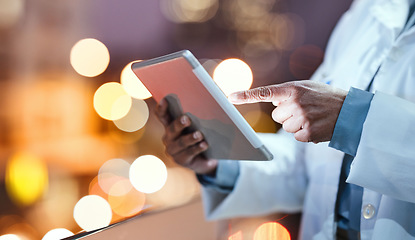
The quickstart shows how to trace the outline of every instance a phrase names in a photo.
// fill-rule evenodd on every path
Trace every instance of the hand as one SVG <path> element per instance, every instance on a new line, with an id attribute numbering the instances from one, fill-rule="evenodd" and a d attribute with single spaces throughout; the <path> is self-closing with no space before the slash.
<path id="1" fill-rule="evenodd" d="M 204 158 L 201 153 L 208 149 L 208 145 L 204 138 L 203 134 L 199 131 L 197 131 L 190 133 L 185 133 L 184 130 L 191 125 L 191 120 L 187 115 L 183 115 L 176 119 L 174 119 L 167 113 L 168 103 L 163 99 L 157 107 L 155 113 L 165 128 L 165 133 L 163 137 L 163 142 L 166 148 L 166 153 L 172 157 L 176 163 L 189 168 L 199 174 L 215 175 L 217 164 L 217 160 Z"/>
<path id="2" fill-rule="evenodd" d="M 245 91 L 236 92 L 229 96 L 229 100 L 236 104 L 240 104 L 260 102 L 272 102 L 276 107 L 272 113 L 272 118 L 277 122 L 282 124 L 284 130 L 291 133 L 294 133 L 294 137 L 299 141 L 316 143 L 330 140 L 332 136 L 339 113 L 348 91 L 335 88 L 326 84 L 314 81 L 305 80 L 303 81 L 296 81 L 280 84 L 261 87 Z"/>

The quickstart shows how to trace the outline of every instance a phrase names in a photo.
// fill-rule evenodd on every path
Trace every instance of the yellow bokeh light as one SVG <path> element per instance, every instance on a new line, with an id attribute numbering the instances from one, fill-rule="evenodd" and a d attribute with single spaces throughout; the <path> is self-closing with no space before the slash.
<path id="1" fill-rule="evenodd" d="M 72 232 L 64 228 L 55 228 L 57 229 L 53 229 L 46 233 L 42 239 L 43 240 L 50 240 L 63 239 L 71 236 L 74 235 Z"/>
<path id="2" fill-rule="evenodd" d="M 271 115 L 265 113 L 265 112 L 258 110 L 254 110 L 246 113 L 247 114 L 243 114 L 244 117 L 251 126 L 255 131 L 255 132 L 270 133 L 274 133 L 277 131 L 277 127 L 271 116 Z"/>
<path id="3" fill-rule="evenodd" d="M 170 20 L 174 22 L 180 23 L 191 22 L 205 22 L 209 20 L 214 17 L 219 7 L 219 3 L 218 0 L 164 0 L 160 2 L 161 10 L 165 17 Z"/>
<path id="4" fill-rule="evenodd" d="M 0 240 L 20 240 L 22 239 L 18 236 L 14 234 L 4 234 L 6 235 L 1 235 L 0 238 Z"/>
<path id="5" fill-rule="evenodd" d="M 253 82 L 253 75 L 251 69 L 248 64 L 239 59 L 233 59 L 228 59 L 221 62 L 215 69 L 213 76 L 213 78 L 216 83 L 222 90 L 227 96 L 235 91 L 248 90 L 251 86 Z"/>
<path id="6" fill-rule="evenodd" d="M 41 197 L 47 188 L 48 184 L 48 172 L 46 164 L 41 160 L 35 156 L 27 153 L 16 153 L 10 160 L 6 168 L 6 175 L 5 182 L 7 191 L 14 202 L 20 205 L 26 206 L 31 204 Z"/>
<path id="7" fill-rule="evenodd" d="M 130 96 L 125 91 L 121 84 L 114 82 L 110 82 L 102 85 L 98 88 L 94 95 L 94 99 L 93 103 L 96 111 L 102 118 L 109 120 L 117 120 L 125 116 L 129 112 L 132 105 L 132 100 Z"/>
<path id="8" fill-rule="evenodd" d="M 104 163 L 101 167 L 98 174 L 98 181 L 99 185 L 104 192 L 108 194 L 110 193 L 110 191 L 117 182 L 122 181 L 129 178 L 129 173 L 130 165 L 127 161 L 120 159 L 113 159 Z M 118 185 L 117 192 L 113 189 L 113 194 L 120 195 L 126 194 L 132 187 L 130 183 L 124 186 Z"/>
<path id="9" fill-rule="evenodd" d="M 263 224 L 259 227 L 255 231 L 253 240 L 289 240 L 291 239 L 290 235 L 288 231 L 285 227 L 280 224 L 276 222 L 268 222 Z"/>
<path id="10" fill-rule="evenodd" d="M 7 28 L 13 26 L 20 18 L 23 14 L 24 8 L 24 1 L 22 0 L 0 0 L 0 29 L 3 28 Z"/>
<path id="11" fill-rule="evenodd" d="M 143 100 L 137 99 L 133 99 L 132 102 L 132 106 L 129 112 L 123 118 L 116 120 L 114 120 L 114 125 L 115 123 L 116 127 L 123 131 L 128 132 L 133 132 L 137 131 L 143 127 L 144 127 L 149 117 L 149 110 L 147 105 L 145 101 Z"/>
<path id="12" fill-rule="evenodd" d="M 125 66 L 121 73 L 120 80 L 121 78 L 121 83 L 127 93 L 132 97 L 138 99 L 146 99 L 151 97 L 152 95 L 139 79 L 134 73 L 131 68 L 131 66 L 134 62 L 138 62 L 139 61 L 134 61 Z"/>
<path id="13" fill-rule="evenodd" d="M 87 195 L 79 200 L 75 206 L 74 209 L 73 215 L 76 222 L 80 227 L 86 231 L 90 231 L 104 227 L 108 226 L 110 224 L 112 217 L 112 211 L 110 206 L 108 202 L 103 198 L 99 196 L 95 195 Z"/>
<path id="14" fill-rule="evenodd" d="M 240 231 L 236 232 L 237 233 L 230 235 L 232 236 L 229 236 L 228 240 L 243 240 L 242 233 L 243 232 Z"/>
<path id="15" fill-rule="evenodd" d="M 143 208 L 146 198 L 144 193 L 140 192 L 135 189 L 131 187 L 127 188 L 130 189 L 125 194 L 119 195 L 120 189 L 125 189 L 127 185 L 131 185 L 130 181 L 127 179 L 115 183 L 109 192 L 108 201 L 113 211 L 117 214 L 124 217 L 129 217 L 138 214 Z"/>
<path id="16" fill-rule="evenodd" d="M 109 64 L 110 58 L 109 52 L 107 48 L 103 43 L 96 39 L 90 38 L 79 40 L 72 48 L 70 55 L 70 62 L 75 71 L 79 74 L 83 76 L 90 77 L 94 77 L 99 75 L 105 71 Z"/>
<path id="17" fill-rule="evenodd" d="M 130 169 L 129 174 L 130 180 L 134 188 L 141 192 L 146 193 L 153 193 L 159 190 L 163 187 L 166 182 L 167 178 L 167 169 L 163 161 L 155 156 L 151 155 L 146 155 L 138 158 L 132 163 Z"/>

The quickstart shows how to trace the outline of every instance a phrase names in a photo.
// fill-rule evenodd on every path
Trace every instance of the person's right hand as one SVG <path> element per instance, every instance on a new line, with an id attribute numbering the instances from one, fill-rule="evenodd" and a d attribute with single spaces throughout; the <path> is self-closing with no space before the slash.
<path id="1" fill-rule="evenodd" d="M 165 128 L 165 132 L 163 138 L 163 142 L 166 149 L 166 153 L 172 157 L 177 164 L 190 168 L 198 174 L 203 174 L 214 175 L 216 172 L 217 160 L 213 159 L 207 159 L 201 154 L 208 149 L 208 145 L 204 138 L 203 134 L 199 131 L 187 133 L 183 131 L 191 125 L 191 120 L 187 115 L 183 115 L 174 120 L 167 111 L 168 107 L 167 101 L 163 99 L 156 108 L 156 115 Z"/>

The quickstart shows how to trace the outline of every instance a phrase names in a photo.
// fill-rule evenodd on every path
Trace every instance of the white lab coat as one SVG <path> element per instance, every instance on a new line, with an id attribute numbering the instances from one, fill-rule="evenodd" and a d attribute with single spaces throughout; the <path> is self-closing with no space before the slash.
<path id="1" fill-rule="evenodd" d="M 408 0 L 362 0 L 354 2 L 348 12 L 341 18 L 330 39 L 323 62 L 311 79 L 324 82 L 331 80 L 333 86 L 348 90 L 351 86 L 365 90 L 379 66 L 381 66 L 370 91 L 375 92 L 363 129 L 360 144 L 347 181 L 364 187 L 362 204 L 361 231 L 361 239 L 415 239 L 415 27 L 400 34 L 407 19 L 408 11 Z M 296 142 L 290 134 L 281 131 L 276 134 L 264 134 L 260 136 L 274 154 L 275 160 L 268 162 L 256 162 L 244 161 L 240 162 L 240 173 L 233 191 L 229 194 L 220 193 L 210 188 L 203 188 L 203 195 L 207 219 L 220 219 L 241 216 L 251 216 L 267 214 L 274 212 L 291 212 L 302 211 L 303 215 L 300 233 L 301 239 L 333 239 L 335 231 L 333 216 L 339 176 L 343 153 L 328 147 L 327 143 L 314 144 Z"/>

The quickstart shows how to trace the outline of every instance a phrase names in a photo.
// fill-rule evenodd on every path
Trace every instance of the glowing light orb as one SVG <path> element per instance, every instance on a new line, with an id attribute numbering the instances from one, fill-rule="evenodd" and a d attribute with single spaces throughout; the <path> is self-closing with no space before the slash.
<path id="1" fill-rule="evenodd" d="M 228 59 L 221 62 L 216 68 L 213 75 L 213 79 L 216 83 L 227 96 L 231 93 L 238 91 L 244 90 L 248 90 L 251 86 L 253 82 L 253 75 L 250 67 L 246 63 L 241 60 L 237 59 Z"/>
<path id="2" fill-rule="evenodd" d="M 6 168 L 6 175 L 5 182 L 7 191 L 14 202 L 20 205 L 26 206 L 34 203 L 37 199 L 41 197 L 48 185 L 48 172 L 46 164 L 41 160 L 35 156 L 25 153 L 16 153 L 10 160 Z"/>
<path id="3" fill-rule="evenodd" d="M 23 14 L 24 10 L 24 1 L 22 0 L 0 0 L 0 28 L 7 28 L 13 26 L 20 18 Z"/>
<path id="4" fill-rule="evenodd" d="M 243 232 L 240 231 L 236 232 L 237 233 L 230 235 L 232 236 L 229 236 L 228 240 L 243 240 L 242 233 Z"/>
<path id="5" fill-rule="evenodd" d="M 151 193 L 155 192 L 159 190 L 163 187 L 166 182 L 167 178 L 167 169 L 163 161 L 156 157 L 151 155 L 146 155 L 138 158 L 133 162 L 130 168 L 129 174 L 131 182 L 134 188 L 141 192 L 146 193 Z"/>
<path id="6" fill-rule="evenodd" d="M 86 231 L 90 231 L 104 227 L 108 226 L 110 224 L 112 217 L 112 211 L 110 206 L 108 202 L 103 198 L 99 196 L 93 195 L 87 195 L 79 200 L 75 206 L 73 215 L 76 222 L 80 227 Z"/>
<path id="7" fill-rule="evenodd" d="M 66 238 L 71 236 L 74 235 L 72 232 L 64 228 L 58 228 L 51 230 L 45 234 L 42 240 L 54 240 Z"/>
<path id="8" fill-rule="evenodd" d="M 109 64 L 110 58 L 109 52 L 107 48 L 103 43 L 96 39 L 88 38 L 79 41 L 72 47 L 70 55 L 70 62 L 75 71 L 79 74 L 83 76 L 90 77 L 94 77 L 99 75 L 105 71 Z"/>
<path id="9" fill-rule="evenodd" d="M 125 66 L 121 73 L 121 83 L 127 93 L 132 97 L 138 99 L 146 99 L 151 97 L 152 95 L 139 79 L 134 73 L 131 68 L 132 63 L 136 62 L 138 61 L 134 61 Z"/>
<path id="10" fill-rule="evenodd" d="M 98 174 L 98 183 L 101 188 L 105 193 L 109 194 L 112 188 L 112 194 L 116 194 L 118 196 L 123 195 L 130 191 L 132 187 L 129 183 L 127 185 L 123 186 L 119 184 L 117 189 L 113 189 L 113 187 L 117 182 L 121 181 L 124 183 L 126 182 L 122 180 L 129 180 L 129 175 L 130 163 L 124 160 L 120 159 L 113 159 L 104 163 L 101 167 Z"/>
<path id="11" fill-rule="evenodd" d="M 289 240 L 291 239 L 290 235 L 288 231 L 285 227 L 280 224 L 276 222 L 267 222 L 258 227 L 255 232 L 253 240 Z"/>
<path id="12" fill-rule="evenodd" d="M 144 127 L 149 117 L 149 110 L 147 105 L 145 101 L 143 100 L 137 99 L 133 99 L 132 101 L 132 105 L 129 112 L 122 118 L 117 120 L 113 121 L 117 128 L 123 131 L 128 132 L 133 132 L 137 131 L 143 127 Z"/>
<path id="13" fill-rule="evenodd" d="M 94 95 L 94 99 L 93 101 L 94 107 L 99 116 L 105 119 L 110 120 L 117 120 L 127 115 L 130 110 L 132 105 L 132 101 L 131 97 L 127 94 L 121 84 L 114 82 L 110 82 L 102 85 L 98 88 Z"/>
<path id="14" fill-rule="evenodd" d="M 120 216 L 127 217 L 135 215 L 141 211 L 144 205 L 146 197 L 144 193 L 140 192 L 135 189 L 131 187 L 127 188 L 130 190 L 124 194 L 119 194 L 120 189 L 124 189 L 129 184 L 131 184 L 128 179 L 124 180 L 118 182 L 114 184 L 109 193 L 108 201 L 113 211 Z"/>

